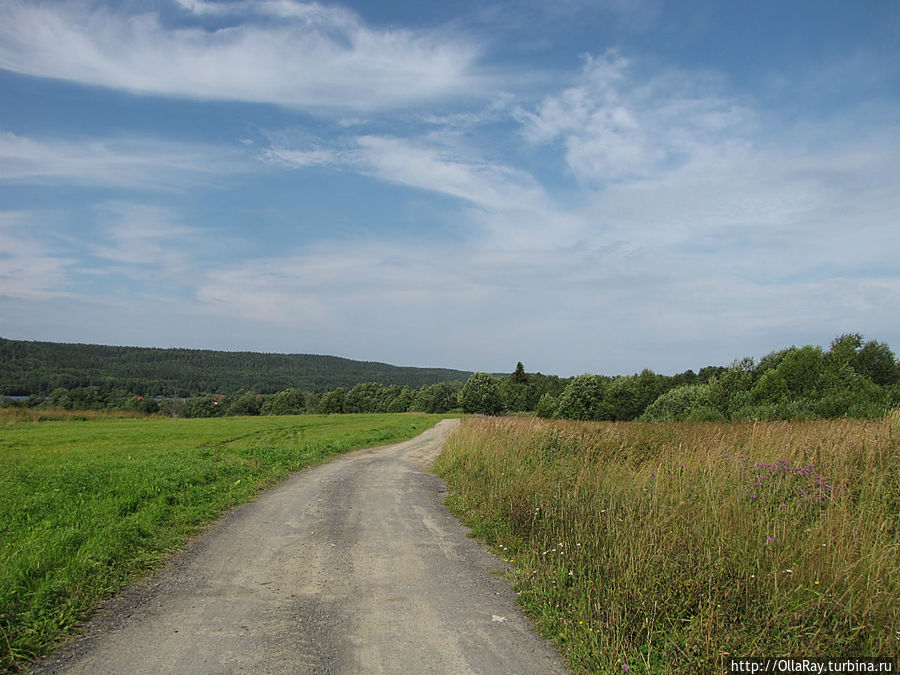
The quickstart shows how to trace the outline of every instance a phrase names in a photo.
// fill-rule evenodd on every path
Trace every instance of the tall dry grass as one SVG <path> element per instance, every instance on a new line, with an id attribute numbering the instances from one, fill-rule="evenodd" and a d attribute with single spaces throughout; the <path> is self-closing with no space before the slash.
<path id="1" fill-rule="evenodd" d="M 877 421 L 852 420 L 723 424 L 713 423 L 675 424 L 591 423 L 492 418 L 468 419 L 450 440 L 436 466 L 451 486 L 451 507 L 512 562 L 521 601 L 543 632 L 558 641 L 576 672 L 723 672 L 727 656 L 900 656 L 900 415 Z"/>

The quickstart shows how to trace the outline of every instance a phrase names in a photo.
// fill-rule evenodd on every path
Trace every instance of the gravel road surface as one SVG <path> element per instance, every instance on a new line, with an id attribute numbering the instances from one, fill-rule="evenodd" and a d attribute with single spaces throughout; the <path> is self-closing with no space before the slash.
<path id="1" fill-rule="evenodd" d="M 447 490 L 441 480 L 426 471 L 457 420 L 446 420 L 411 441 L 349 453 L 323 465 L 299 473 L 252 503 L 237 508 L 194 540 L 166 568 L 105 605 L 81 637 L 65 649 L 35 665 L 34 673 L 401 673 L 407 675 L 423 673 L 564 673 L 566 668 L 551 646 L 533 632 L 515 601 L 515 594 L 499 575 L 505 564 L 472 539 L 441 503 Z"/>

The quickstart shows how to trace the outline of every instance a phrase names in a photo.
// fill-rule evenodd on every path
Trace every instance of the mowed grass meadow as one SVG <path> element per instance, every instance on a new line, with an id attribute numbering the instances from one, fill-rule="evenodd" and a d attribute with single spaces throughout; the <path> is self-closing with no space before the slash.
<path id="1" fill-rule="evenodd" d="M 43 411 L 2 410 L 0 416 L 0 671 L 24 670 L 34 658 L 51 650 L 105 597 L 111 595 L 136 576 L 160 564 L 190 536 L 232 506 L 252 499 L 262 488 L 273 485 L 290 473 L 344 451 L 410 439 L 435 424 L 441 416 L 416 414 L 244 417 L 184 419 Z"/>
<path id="2" fill-rule="evenodd" d="M 752 423 L 589 423 L 501 418 L 469 418 L 451 437 L 435 467 L 452 490 L 447 504 L 510 562 L 520 600 L 540 631 L 558 644 L 576 673 L 727 673 L 727 656 L 900 656 L 900 417 L 897 412 L 879 421 L 848 420 Z"/>

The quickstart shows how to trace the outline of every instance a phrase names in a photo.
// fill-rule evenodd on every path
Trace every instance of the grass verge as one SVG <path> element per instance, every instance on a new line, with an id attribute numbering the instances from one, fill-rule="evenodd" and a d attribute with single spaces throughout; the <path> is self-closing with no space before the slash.
<path id="1" fill-rule="evenodd" d="M 130 418 L 98 415 L 63 416 L 53 421 L 5 418 L 0 421 L 0 671 L 22 671 L 33 659 L 52 650 L 102 599 L 114 593 L 136 575 L 159 565 L 190 536 L 230 507 L 252 499 L 262 489 L 335 453 L 412 438 L 434 424 L 441 416 L 410 414 L 385 415 L 291 416 L 198 419 Z"/>
<path id="2" fill-rule="evenodd" d="M 450 487 L 449 507 L 511 562 L 520 601 L 543 634 L 557 642 L 576 673 L 725 673 L 727 656 L 900 656 L 900 416 L 878 421 L 855 420 L 720 424 L 587 423 L 493 418 L 469 419 L 452 435 L 435 467 Z"/>

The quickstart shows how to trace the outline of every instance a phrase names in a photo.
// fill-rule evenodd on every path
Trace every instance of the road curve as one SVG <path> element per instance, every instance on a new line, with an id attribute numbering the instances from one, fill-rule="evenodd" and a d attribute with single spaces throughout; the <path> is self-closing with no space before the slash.
<path id="1" fill-rule="evenodd" d="M 35 665 L 34 673 L 418 673 L 562 673 L 566 670 L 554 649 L 531 630 L 508 584 L 499 575 L 505 564 L 474 541 L 441 504 L 446 490 L 441 480 L 427 471 L 456 420 L 446 420 L 411 441 L 353 452 L 298 474 L 250 504 L 238 507 L 192 542 L 168 567 L 106 604 L 81 638 L 60 652 Z"/>

